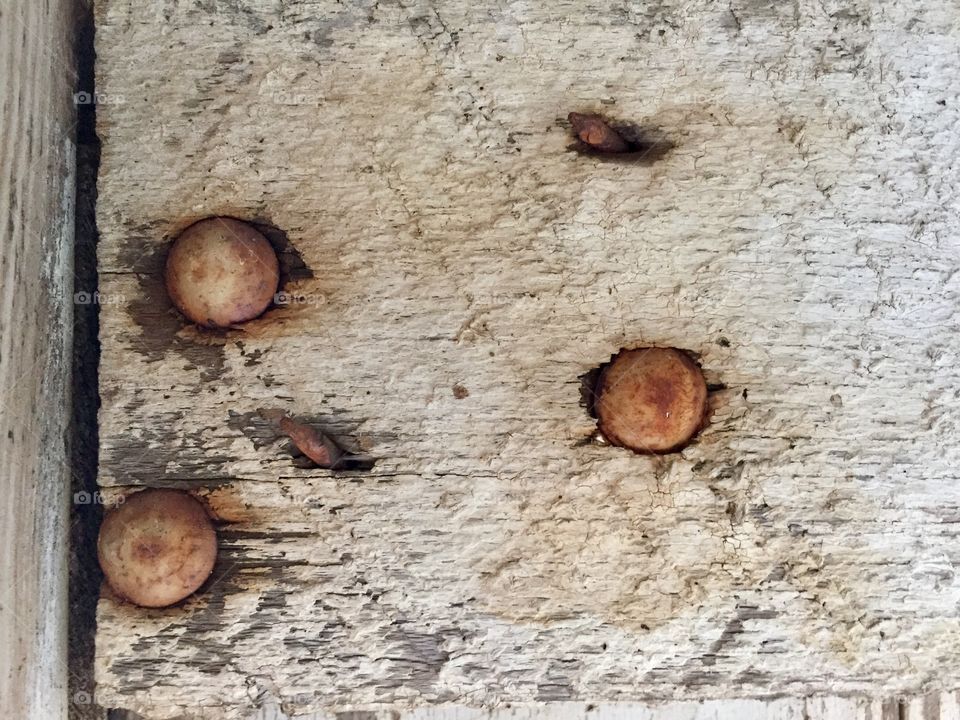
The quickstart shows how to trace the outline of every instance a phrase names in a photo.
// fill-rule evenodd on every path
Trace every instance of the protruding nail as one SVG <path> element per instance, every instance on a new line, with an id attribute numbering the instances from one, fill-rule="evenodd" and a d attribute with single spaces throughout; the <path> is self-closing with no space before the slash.
<path id="1" fill-rule="evenodd" d="M 594 408 L 600 431 L 613 444 L 628 448 L 640 453 L 666 453 L 685 446 L 702 427 L 707 413 L 707 386 L 700 368 L 687 354 L 674 348 L 641 348 L 621 351 L 603 370 L 598 381 Z"/>
<path id="2" fill-rule="evenodd" d="M 597 152 L 614 154 L 627 152 L 631 149 L 629 143 L 612 128 L 607 123 L 600 115 L 583 114 L 572 111 L 567 117 L 579 140 Z"/>
<path id="3" fill-rule="evenodd" d="M 215 217 L 202 220 L 190 226 L 176 239 L 167 258 L 165 276 L 168 293 L 175 306 L 191 321 L 206 327 L 228 327 L 256 318 L 266 310 L 277 292 L 279 281 L 279 263 L 275 252 L 267 239 L 251 225 L 231 218 Z"/>
<path id="4" fill-rule="evenodd" d="M 274 409 L 262 409 L 258 412 L 263 418 L 277 424 L 281 432 L 287 435 L 297 448 L 318 466 L 324 468 L 336 468 L 346 453 L 330 438 L 321 432 L 306 424 L 293 419 L 282 410 Z"/>
<path id="5" fill-rule="evenodd" d="M 101 526 L 98 541 L 98 558 L 109 586 L 123 599 L 143 607 L 164 607 L 177 603 L 195 592 L 212 573 L 217 553 L 217 537 L 213 524 L 203 505 L 188 493 L 167 489 L 150 489 L 130 495 L 115 509 L 108 512 Z"/>

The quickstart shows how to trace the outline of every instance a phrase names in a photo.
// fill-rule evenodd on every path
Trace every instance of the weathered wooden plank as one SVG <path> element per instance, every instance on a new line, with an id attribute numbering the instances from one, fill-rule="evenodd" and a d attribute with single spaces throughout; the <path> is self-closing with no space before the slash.
<path id="1" fill-rule="evenodd" d="M 452 720 L 959 720 L 960 710 L 956 692 L 937 692 L 912 697 L 883 699 L 825 696 L 814 696 L 805 698 L 745 699 L 643 703 L 630 702 L 606 703 L 561 702 L 512 705 L 508 707 L 486 710 L 455 705 L 426 707 L 400 712 L 393 709 L 309 713 L 296 715 L 297 720 Z M 258 699 L 259 707 L 249 720 L 291 720 L 274 698 L 267 695 Z M 110 720 L 143 720 L 140 716 L 123 710 Z"/>
<path id="2" fill-rule="evenodd" d="M 954 686 L 960 662 L 956 527 L 960 512 L 956 446 L 957 152 L 956 7 L 946 2 L 731 4 L 672 2 L 606 8 L 583 3 L 204 3 L 103 0 L 98 7 L 98 89 L 109 98 L 97 114 L 104 146 L 99 207 L 103 343 L 100 482 L 112 493 L 142 484 L 195 487 L 223 517 L 221 563 L 205 593 L 178 609 L 144 612 L 102 598 L 99 610 L 99 700 L 154 716 L 241 717 L 266 690 L 297 712 L 463 703 L 483 708 L 513 702 L 714 698 L 811 693 L 893 695 Z M 284 231 L 310 271 L 291 285 L 308 300 L 221 336 L 183 328 L 158 283 L 164 248 L 180 228 L 210 213 L 268 221 Z M 714 389 L 712 422 L 697 443 L 678 455 L 652 459 L 594 443 L 579 379 L 625 345 L 674 345 L 696 352 Z M 570 152 L 566 112 L 586 108 L 637 122 L 674 145 L 654 162 L 621 164 Z M 256 417 L 265 406 L 313 419 L 378 462 L 369 472 L 334 472 L 296 468 L 285 443 Z"/>
<path id="3" fill-rule="evenodd" d="M 0 417 L 0 485 L 4 499 L 0 535 L 0 706 L 9 717 L 49 720 L 66 716 L 66 640 L 67 598 L 66 543 L 70 476 L 66 443 L 69 413 L 72 282 L 73 197 L 74 185 L 72 3 L 59 0 L 43 3 L 13 0 L 0 8 L 0 218 Z"/>
<path id="4" fill-rule="evenodd" d="M 391 709 L 311 713 L 296 716 L 297 720 L 440 720 L 959 720 L 960 710 L 955 692 L 938 692 L 913 697 L 880 699 L 821 696 L 802 698 L 781 698 L 766 700 L 741 699 L 647 703 L 588 703 L 562 702 L 512 705 L 504 708 L 486 710 L 461 706 L 434 706 L 401 712 Z M 249 720 L 292 720 L 271 696 L 257 699 L 262 704 Z M 112 714 L 110 720 L 143 720 L 140 716 L 124 711 Z"/>
<path id="5" fill-rule="evenodd" d="M 366 712 L 343 712 L 333 716 L 323 713 L 306 716 L 298 715 L 298 720 L 325 720 L 334 716 L 340 720 L 957 720 L 960 716 L 955 692 L 942 692 L 907 698 L 871 699 L 822 696 L 765 700 L 735 699 L 691 702 L 687 701 L 656 703 L 583 703 L 565 702 L 514 706 L 492 710 L 461 707 L 428 707 L 401 713 L 390 710 Z M 288 716 L 269 698 L 255 716 L 255 720 L 288 720 Z"/>

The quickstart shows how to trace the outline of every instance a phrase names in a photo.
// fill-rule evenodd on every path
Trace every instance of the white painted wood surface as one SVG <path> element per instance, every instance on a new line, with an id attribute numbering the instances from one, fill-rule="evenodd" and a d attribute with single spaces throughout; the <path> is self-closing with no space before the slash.
<path id="1" fill-rule="evenodd" d="M 523 705 L 489 711 L 459 707 L 442 707 L 424 708 L 398 714 L 390 710 L 366 713 L 341 713 L 338 717 L 327 714 L 298 716 L 299 720 L 328 720 L 333 717 L 343 720 L 957 720 L 960 716 L 960 708 L 956 693 L 937 693 L 913 698 L 877 700 L 823 696 L 802 699 L 686 701 L 651 704 L 629 703 L 603 703 L 595 704 L 564 702 Z M 255 720 L 287 720 L 289 716 L 268 701 Z"/>
<path id="2" fill-rule="evenodd" d="M 103 146 L 99 203 L 101 290 L 101 482 L 109 496 L 141 484 L 194 487 L 223 518 L 221 563 L 207 590 L 182 608 L 144 612 L 103 597 L 99 607 L 97 701 L 159 717 L 239 718 L 268 692 L 292 714 L 362 709 L 573 701 L 618 702 L 828 693 L 889 697 L 955 687 L 960 666 L 960 583 L 957 374 L 959 10 L 947 1 L 728 3 L 682 0 L 609 6 L 578 2 L 260 2 L 100 0 L 97 11 L 99 125 Z M 269 221 L 286 232 L 314 276 L 291 284 L 306 300 L 224 336 L 198 335 L 172 314 L 158 281 L 164 250 L 179 228 L 212 213 Z M 654 459 L 595 444 L 577 379 L 624 346 L 669 344 L 697 352 L 714 391 L 712 422 L 697 443 L 678 455 Z M 644 126 L 676 147 L 654 162 L 623 164 L 575 155 L 564 119 L 570 110 L 597 110 Z M 265 406 L 312 418 L 342 441 L 378 459 L 370 473 L 335 473 L 294 467 L 285 442 L 255 416 Z"/>
<path id="3" fill-rule="evenodd" d="M 74 190 L 72 4 L 64 1 L 9 0 L 0 9 L 0 219 L 0 428 L 0 485 L 3 497 L 0 529 L 0 701 L 5 715 L 26 720 L 52 720 L 65 716 L 67 705 L 66 627 L 67 613 L 66 543 L 70 478 L 67 451 L 72 324 L 72 259 Z"/>
<path id="4" fill-rule="evenodd" d="M 488 710 L 458 706 L 432 706 L 401 712 L 391 709 L 309 713 L 296 715 L 297 720 L 956 720 L 960 719 L 960 705 L 956 692 L 943 692 L 905 698 L 847 698 L 831 696 L 818 696 L 803 698 L 741 699 L 647 703 L 588 703 L 562 702 L 523 704 Z M 294 717 L 284 712 L 274 698 L 267 695 L 255 699 L 260 708 L 251 716 L 251 720 L 290 720 Z M 138 720 L 139 716 L 124 716 L 117 720 Z"/>

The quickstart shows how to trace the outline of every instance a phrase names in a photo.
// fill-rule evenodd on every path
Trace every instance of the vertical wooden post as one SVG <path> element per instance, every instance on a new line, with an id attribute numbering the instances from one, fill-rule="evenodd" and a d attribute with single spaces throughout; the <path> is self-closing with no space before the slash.
<path id="1" fill-rule="evenodd" d="M 2 495 L 0 522 L 0 706 L 8 716 L 31 720 L 53 720 L 67 715 L 66 624 L 67 613 L 66 548 L 70 468 L 67 461 L 70 360 L 73 292 L 72 265 L 74 179 L 74 76 L 72 44 L 73 3 L 67 0 L 39 3 L 28 0 L 8 0 L 0 11 L 0 302 L 0 488 Z"/>

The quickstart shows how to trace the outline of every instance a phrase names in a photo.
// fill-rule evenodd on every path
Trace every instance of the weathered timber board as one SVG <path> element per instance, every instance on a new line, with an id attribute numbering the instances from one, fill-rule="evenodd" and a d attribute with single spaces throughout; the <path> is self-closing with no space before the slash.
<path id="1" fill-rule="evenodd" d="M 142 484 L 196 488 L 223 518 L 221 561 L 207 590 L 181 608 L 147 612 L 101 599 L 98 632 L 98 701 L 157 717 L 241 718 L 268 691 L 292 712 L 459 702 L 482 707 L 510 702 L 714 697 L 818 692 L 891 694 L 955 684 L 960 669 L 958 423 L 958 128 L 958 11 L 950 2 L 649 3 L 164 2 L 101 0 L 97 13 L 99 128 L 103 144 L 99 210 L 101 302 L 101 483 L 111 495 Z M 218 338 L 183 327 L 158 284 L 165 247 L 180 228 L 210 213 L 257 219 L 282 229 L 313 274 L 290 285 L 309 299 Z M 676 345 L 697 353 L 712 384 L 712 423 L 682 454 L 653 459 L 593 443 L 578 379 L 625 345 Z M 287 448 L 254 414 L 276 406 L 315 420 L 378 462 L 370 472 L 338 473 L 295 468 Z M 664 155 L 628 165 L 575 154 L 564 119 L 569 110 L 599 110 L 643 125 L 675 146 Z"/>
<path id="2" fill-rule="evenodd" d="M 67 533 L 71 472 L 67 440 L 69 431 L 73 276 L 72 271 L 75 137 L 74 68 L 71 21 L 76 4 L 67 0 L 4 0 L 0 9 L 0 290 L 0 561 L 0 703 L 4 716 L 32 720 L 51 720 L 65 716 L 67 709 Z"/>
<path id="3" fill-rule="evenodd" d="M 462 707 L 430 706 L 399 713 L 389 710 L 365 713 L 341 713 L 338 720 L 960 720 L 960 706 L 956 692 L 942 692 L 907 698 L 872 699 L 829 696 L 751 700 L 676 701 L 652 703 L 591 703 L 563 702 L 516 705 L 489 710 Z M 289 716 L 277 707 L 275 700 L 266 701 L 251 720 L 289 720 Z M 329 715 L 319 713 L 299 716 L 298 720 L 328 720 Z"/>
<path id="4" fill-rule="evenodd" d="M 470 708 L 462 706 L 436 705 L 400 711 L 388 708 L 371 711 L 344 711 L 334 714 L 321 711 L 296 715 L 296 720 L 960 720 L 960 705 L 956 691 L 945 691 L 910 697 L 890 698 L 815 696 L 800 698 L 740 699 L 697 701 L 618 702 L 608 703 L 560 702 L 517 704 L 490 709 Z M 292 716 L 283 711 L 273 696 L 259 698 L 259 707 L 248 720 L 291 720 Z M 126 711 L 114 712 L 109 720 L 142 720 L 140 716 Z"/>

